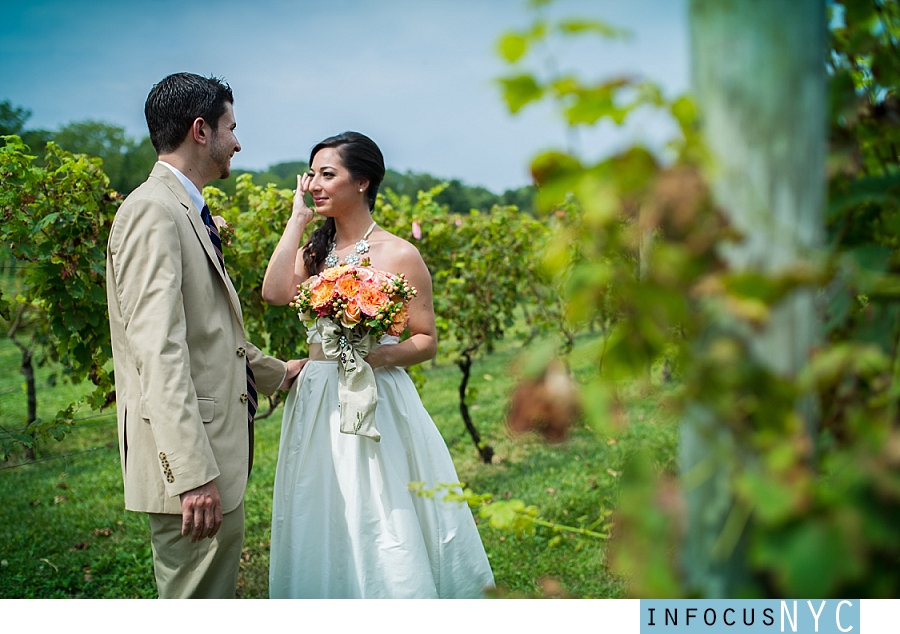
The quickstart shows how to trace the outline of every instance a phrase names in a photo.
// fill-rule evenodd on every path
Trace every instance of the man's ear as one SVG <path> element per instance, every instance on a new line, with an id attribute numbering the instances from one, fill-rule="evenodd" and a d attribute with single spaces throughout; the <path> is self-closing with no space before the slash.
<path id="1" fill-rule="evenodd" d="M 197 117 L 193 122 L 191 126 L 190 134 L 194 141 L 199 144 L 204 145 L 207 143 L 210 137 L 210 128 L 206 121 L 201 117 Z"/>

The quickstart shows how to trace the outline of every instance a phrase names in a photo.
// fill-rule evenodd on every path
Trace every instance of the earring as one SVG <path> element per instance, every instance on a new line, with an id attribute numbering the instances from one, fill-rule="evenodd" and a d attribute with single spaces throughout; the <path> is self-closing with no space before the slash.
<path id="1" fill-rule="evenodd" d="M 360 188 L 359 191 L 361 193 L 363 192 L 365 188 Z"/>

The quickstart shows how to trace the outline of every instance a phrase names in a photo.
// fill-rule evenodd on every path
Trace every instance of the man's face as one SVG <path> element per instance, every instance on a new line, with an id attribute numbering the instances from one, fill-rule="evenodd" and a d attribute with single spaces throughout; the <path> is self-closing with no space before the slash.
<path id="1" fill-rule="evenodd" d="M 210 158 L 220 174 L 219 178 L 226 179 L 230 174 L 230 165 L 233 154 L 241 150 L 240 144 L 236 137 L 235 132 L 236 125 L 232 103 L 226 103 L 226 110 L 219 120 L 218 124 L 211 137 Z"/>

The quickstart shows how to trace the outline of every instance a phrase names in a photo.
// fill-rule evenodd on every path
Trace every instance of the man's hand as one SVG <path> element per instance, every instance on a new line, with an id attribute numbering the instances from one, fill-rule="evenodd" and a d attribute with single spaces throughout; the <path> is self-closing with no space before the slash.
<path id="1" fill-rule="evenodd" d="M 216 485 L 211 481 L 203 485 L 180 495 L 183 519 L 182 530 L 182 536 L 191 536 L 191 542 L 196 542 L 208 537 L 212 538 L 218 531 L 223 521 L 223 516 L 219 494 Z"/>
<path id="2" fill-rule="evenodd" d="M 283 390 L 289 390 L 295 379 L 298 375 L 309 359 L 287 360 L 287 371 L 284 379 L 280 387 Z"/>

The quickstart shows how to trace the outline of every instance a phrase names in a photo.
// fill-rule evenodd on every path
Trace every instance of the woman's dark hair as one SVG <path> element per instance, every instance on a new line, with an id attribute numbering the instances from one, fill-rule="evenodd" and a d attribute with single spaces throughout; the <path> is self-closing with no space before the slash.
<path id="1" fill-rule="evenodd" d="M 368 137 L 357 132 L 347 132 L 327 138 L 314 146 L 310 154 L 309 164 L 311 167 L 315 156 L 323 148 L 335 148 L 343 165 L 354 179 L 368 179 L 369 183 L 366 193 L 370 210 L 374 210 L 378 190 L 385 174 L 384 158 L 377 145 Z M 334 218 L 326 218 L 325 222 L 313 232 L 304 248 L 303 257 L 307 272 L 311 275 L 316 274 L 327 255 L 336 233 Z"/>
<path id="2" fill-rule="evenodd" d="M 198 117 L 202 117 L 216 132 L 221 116 L 226 112 L 226 103 L 233 103 L 233 94 L 229 85 L 222 80 L 214 77 L 206 78 L 190 73 L 176 73 L 168 76 L 152 87 L 145 103 L 145 115 L 151 141 L 158 154 L 170 153 L 179 147 L 187 135 L 193 123 Z"/>

